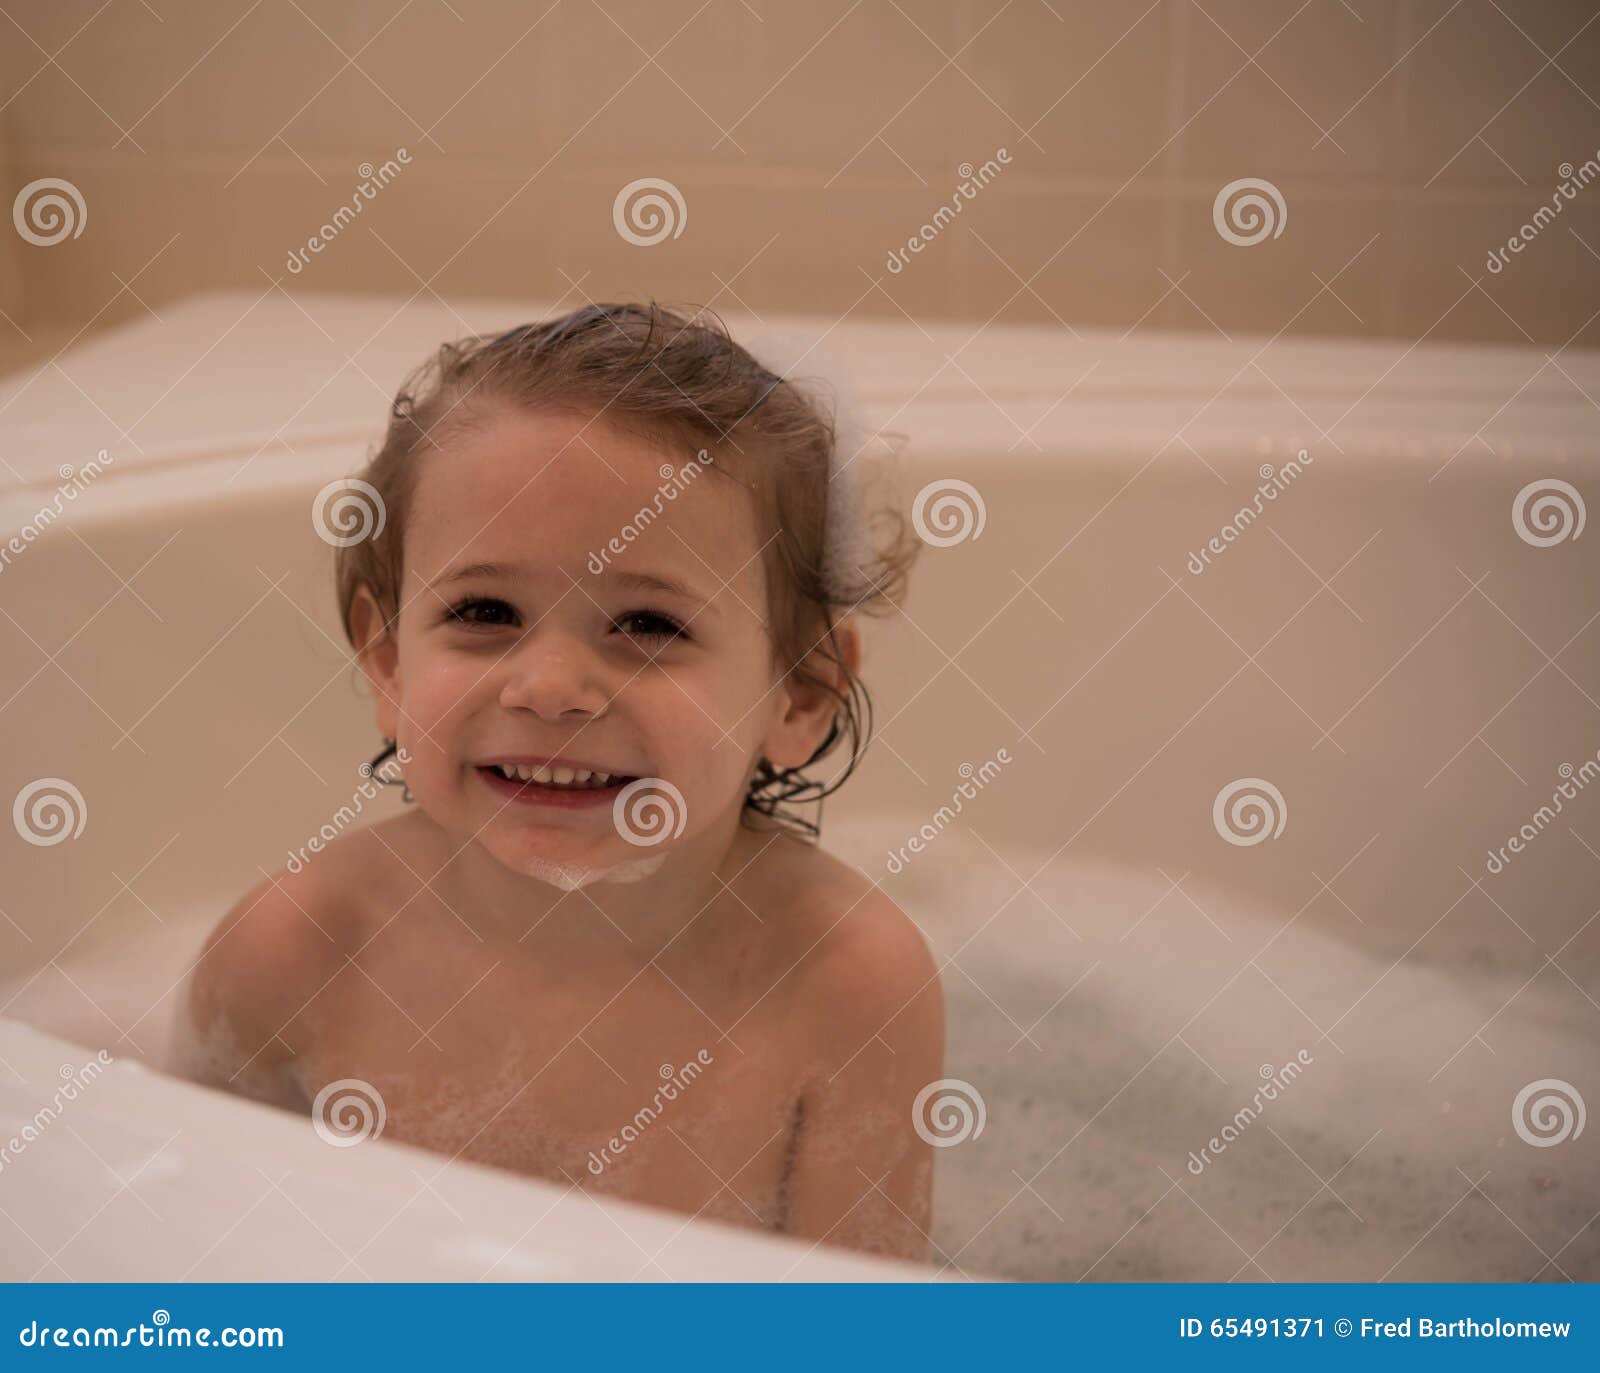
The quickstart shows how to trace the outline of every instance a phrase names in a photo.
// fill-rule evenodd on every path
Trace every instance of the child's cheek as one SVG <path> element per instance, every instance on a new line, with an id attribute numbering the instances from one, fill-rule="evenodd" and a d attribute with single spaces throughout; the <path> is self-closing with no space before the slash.
<path id="1" fill-rule="evenodd" d="M 722 672 L 692 684 L 679 681 L 694 699 L 695 706 L 675 691 L 676 701 L 664 703 L 674 710 L 675 760 L 706 804 L 720 808 L 738 793 L 742 796 L 746 772 L 759 748 L 763 715 L 762 698 L 765 684 L 753 677 L 746 681 Z"/>
<path id="2" fill-rule="evenodd" d="M 415 703 L 412 714 L 432 731 L 448 736 L 485 701 L 492 701 L 495 691 L 495 674 L 490 664 L 466 655 L 453 654 L 428 656 L 419 663 L 419 671 L 412 680 L 415 684 Z M 407 699 L 410 708 L 412 693 L 408 681 Z"/>
<path id="3" fill-rule="evenodd" d="M 471 654 L 451 651 L 432 634 L 416 633 L 408 638 L 402 634 L 400 645 L 401 702 L 407 714 L 431 731 L 448 721 L 452 715 L 469 707 L 474 682 L 478 682 L 477 692 L 482 693 L 485 664 Z"/>
<path id="4" fill-rule="evenodd" d="M 414 759 L 407 769 L 414 793 L 425 805 L 429 796 L 439 797 L 452 786 L 466 753 L 465 723 L 485 691 L 491 691 L 491 674 L 485 675 L 484 665 L 465 655 L 428 652 L 425 645 L 413 645 L 410 654 L 402 652 L 401 738 L 409 737 L 408 751 Z"/>

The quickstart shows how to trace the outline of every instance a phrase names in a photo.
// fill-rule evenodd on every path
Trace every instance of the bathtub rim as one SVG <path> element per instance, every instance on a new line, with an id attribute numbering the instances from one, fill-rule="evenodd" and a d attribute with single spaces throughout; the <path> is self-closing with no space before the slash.
<path id="1" fill-rule="evenodd" d="M 461 1265 L 456 1278 L 438 1274 L 428 1280 L 484 1280 L 467 1270 L 464 1255 L 442 1256 L 439 1248 L 480 1241 L 524 1262 L 550 1254 L 551 1280 L 625 1280 L 625 1275 L 586 1258 L 584 1240 L 622 1228 L 626 1234 L 685 1251 L 672 1261 L 676 1281 L 776 1280 L 762 1275 L 791 1266 L 805 1271 L 798 1281 L 951 1281 L 930 1267 L 818 1246 L 809 1240 L 757 1232 L 709 1218 L 690 1218 L 668 1209 L 589 1192 L 577 1213 L 546 1219 L 556 1237 L 527 1244 L 528 1218 L 546 1216 L 571 1189 L 381 1138 L 365 1141 L 354 1149 L 333 1149 L 290 1113 L 192 1082 L 131 1059 L 113 1059 L 65 1114 L 76 1132 L 99 1143 L 96 1153 L 116 1155 L 108 1140 L 147 1140 L 179 1126 L 187 1149 L 204 1149 L 215 1182 L 228 1170 L 249 1171 L 248 1157 L 270 1155 L 296 1176 L 301 1204 L 363 1215 L 377 1202 L 392 1202 L 394 1214 L 381 1231 L 386 1248 L 402 1242 L 432 1246 L 431 1262 Z M 94 1057 L 93 1048 L 0 1016 L 0 1056 L 17 1068 L 22 1078 L 0 1081 L 0 1100 L 22 1117 L 33 1117 L 61 1080 L 60 1065 Z M 418 1174 L 423 1168 L 438 1169 L 437 1185 L 495 1211 L 495 1226 L 476 1224 L 459 1233 L 446 1223 L 413 1215 L 409 1204 L 419 1196 Z M 303 1280 L 292 1252 L 271 1259 L 282 1267 L 261 1280 Z M 359 1149 L 361 1184 L 352 1188 L 350 1164 Z M 50 1142 L 42 1137 L 26 1149 L 49 1153 Z M 152 1113 L 164 1119 L 154 1130 L 147 1122 Z"/>

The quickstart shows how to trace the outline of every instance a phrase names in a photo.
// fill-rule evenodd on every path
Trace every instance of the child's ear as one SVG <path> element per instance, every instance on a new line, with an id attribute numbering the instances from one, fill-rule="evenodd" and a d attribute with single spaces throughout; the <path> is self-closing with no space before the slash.
<path id="1" fill-rule="evenodd" d="M 374 598 L 366 586 L 357 589 L 351 605 L 350 624 L 359 662 L 373 695 L 378 727 L 383 738 L 398 738 L 397 725 L 401 697 L 397 645 Z"/>
<path id="2" fill-rule="evenodd" d="M 800 680 L 792 670 L 781 686 L 781 707 L 761 752 L 777 769 L 796 768 L 804 765 L 826 738 L 840 707 L 836 694 Z M 853 674 L 859 673 L 861 657 L 859 634 L 853 617 L 847 616 L 836 624 L 831 641 L 825 640 L 807 656 L 804 664 L 809 674 L 831 684 L 840 695 L 848 695 L 848 678 L 841 663 Z"/>

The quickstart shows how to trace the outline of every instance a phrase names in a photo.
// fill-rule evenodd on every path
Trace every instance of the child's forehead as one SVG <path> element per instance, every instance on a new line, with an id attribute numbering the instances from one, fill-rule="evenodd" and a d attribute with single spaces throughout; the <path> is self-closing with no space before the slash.
<path id="1" fill-rule="evenodd" d="M 674 552 L 714 567 L 728 561 L 735 569 L 749 558 L 758 543 L 754 503 L 747 487 L 715 461 L 626 429 L 599 416 L 557 412 L 505 412 L 456 433 L 421 459 L 405 533 L 409 552 L 437 565 L 474 551 L 496 558 L 510 551 L 537 552 L 556 563 L 587 562 L 592 553 L 608 564 L 626 565 L 637 551 Z"/>
<path id="2" fill-rule="evenodd" d="M 479 407 L 458 426 L 443 425 L 440 439 L 426 459 L 429 469 L 471 465 L 483 471 L 510 470 L 530 464 L 540 467 L 564 458 L 577 468 L 608 462 L 618 466 L 655 465 L 692 456 L 669 442 L 664 433 L 653 436 L 633 421 L 578 409 L 523 408 L 502 404 Z"/>

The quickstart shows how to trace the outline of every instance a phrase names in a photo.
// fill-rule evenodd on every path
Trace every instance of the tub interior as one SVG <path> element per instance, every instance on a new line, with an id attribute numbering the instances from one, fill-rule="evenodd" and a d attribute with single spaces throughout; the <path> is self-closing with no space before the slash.
<path id="1" fill-rule="evenodd" d="M 1083 342 L 1111 361 L 1081 382 L 1074 341 L 994 327 L 918 394 L 935 360 L 912 328 L 841 325 L 830 346 L 859 365 L 868 413 L 910 438 L 900 460 L 905 493 L 957 476 L 982 493 L 984 532 L 956 546 L 924 549 L 904 616 L 865 627 L 877 737 L 861 768 L 823 810 L 823 845 L 875 878 L 920 925 L 941 964 L 949 1011 L 947 1073 L 982 1097 L 983 1131 L 937 1152 L 933 1269 L 954 1277 L 1241 1280 L 1553 1280 L 1600 1276 L 1600 1179 L 1588 1135 L 1548 1148 L 1523 1141 L 1511 1105 L 1526 1083 L 1555 1078 L 1599 1098 L 1600 944 L 1592 894 L 1600 860 L 1600 787 L 1496 874 L 1485 861 L 1600 744 L 1597 543 L 1591 535 L 1540 548 L 1516 536 L 1512 502 L 1536 478 L 1599 491 L 1587 391 L 1600 387 L 1600 358 L 1567 354 L 1564 381 L 1525 350 L 1140 338 Z M 0 426 L 29 487 L 4 506 L 13 529 L 117 428 L 118 462 L 0 574 L 0 695 L 9 797 L 34 778 L 69 778 L 86 799 L 87 826 L 71 843 L 36 847 L 7 832 L 0 1018 L 160 1071 L 177 987 L 214 920 L 352 798 L 379 742 L 333 613 L 330 552 L 308 517 L 314 492 L 360 465 L 395 381 L 451 323 L 397 301 L 302 300 L 347 357 L 335 370 L 282 302 L 261 302 L 209 353 L 240 301 L 206 296 L 156 326 L 109 334 L 62 361 L 105 410 L 97 417 L 63 399 L 58 379 L 10 380 Z M 1288 820 L 1270 843 L 1226 843 L 1213 814 L 1219 790 L 1242 778 L 1271 780 Z M 1301 475 L 1196 574 L 1190 559 L 1300 447 L 1313 456 Z M 1304 1053 L 1305 1072 L 1196 1173 L 1191 1165 L 1275 1069 Z M 941 810 L 1002 749 L 1007 756 L 952 820 Z M 46 1252 L 71 1236 L 41 1211 L 30 1219 Z M 515 319 L 521 306 L 487 302 L 466 310 L 473 321 Z M 131 1245 L 141 1222 L 124 1194 L 117 1233 Z M 98 1222 L 60 1254 L 86 1265 Z M 373 819 L 402 808 L 393 794 L 363 804 Z M 71 1148 L 59 1132 L 29 1152 Z"/>

